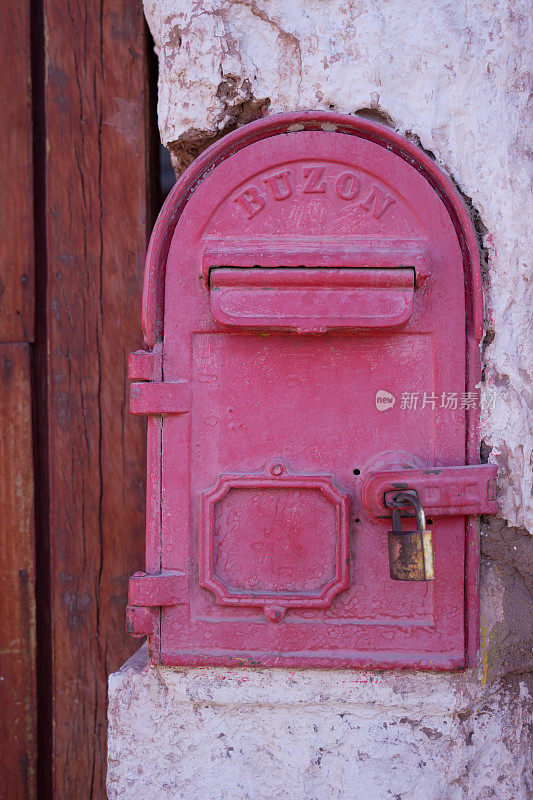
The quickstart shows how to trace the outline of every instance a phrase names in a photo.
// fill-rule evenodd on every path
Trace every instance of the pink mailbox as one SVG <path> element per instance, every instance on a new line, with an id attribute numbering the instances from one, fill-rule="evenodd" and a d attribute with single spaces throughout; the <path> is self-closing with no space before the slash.
<path id="1" fill-rule="evenodd" d="M 389 129 L 363 119 L 319 112 L 277 115 L 240 128 L 210 147 L 190 166 L 173 189 L 157 221 L 147 256 L 143 307 L 146 350 L 130 356 L 131 412 L 148 415 L 146 572 L 136 573 L 130 580 L 128 618 L 133 635 L 148 636 L 152 662 L 173 665 L 261 665 L 294 667 L 461 668 L 474 658 L 478 647 L 478 532 L 475 515 L 494 512 L 495 466 L 478 464 L 479 348 L 483 320 L 478 246 L 469 216 L 454 188 L 421 150 Z"/>

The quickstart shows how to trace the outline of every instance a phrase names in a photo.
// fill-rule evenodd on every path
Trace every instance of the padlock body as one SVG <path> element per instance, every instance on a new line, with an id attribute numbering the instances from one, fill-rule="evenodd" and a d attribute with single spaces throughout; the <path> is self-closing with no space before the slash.
<path id="1" fill-rule="evenodd" d="M 432 536 L 431 530 L 402 531 L 392 531 L 388 533 L 388 543 L 390 576 L 392 580 L 410 581 L 426 581 L 434 579 Z"/>

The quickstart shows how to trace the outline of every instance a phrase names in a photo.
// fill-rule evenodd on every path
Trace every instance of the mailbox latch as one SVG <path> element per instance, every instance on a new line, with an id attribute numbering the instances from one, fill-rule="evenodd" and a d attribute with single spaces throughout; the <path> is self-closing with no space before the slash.
<path id="1" fill-rule="evenodd" d="M 415 489 L 425 510 L 433 516 L 441 516 L 495 514 L 499 510 L 496 498 L 496 484 L 497 466 L 492 464 L 480 464 L 465 466 L 371 470 L 365 475 L 362 486 L 362 498 L 365 508 L 372 516 L 380 518 L 390 517 L 392 507 L 389 503 L 397 493 Z"/>

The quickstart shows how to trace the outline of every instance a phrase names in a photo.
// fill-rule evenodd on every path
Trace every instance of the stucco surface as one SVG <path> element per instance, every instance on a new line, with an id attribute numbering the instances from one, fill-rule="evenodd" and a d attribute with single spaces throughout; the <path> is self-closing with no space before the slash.
<path id="1" fill-rule="evenodd" d="M 479 695 L 477 680 L 471 675 L 454 676 L 416 675 L 417 692 L 411 691 L 413 676 L 389 673 L 225 669 L 160 669 L 148 667 L 145 648 L 110 680 L 108 790 L 109 800 L 282 800 L 381 800 L 386 797 L 407 800 L 527 800 L 532 784 L 527 785 L 531 769 L 524 699 L 529 695 L 524 684 L 516 680 L 503 696 L 495 687 Z"/>
<path id="2" fill-rule="evenodd" d="M 237 125 L 270 113 L 301 109 L 327 109 L 375 117 L 419 143 L 455 182 L 470 206 L 480 238 L 484 274 L 486 335 L 482 353 L 484 367 L 483 456 L 499 464 L 500 516 L 482 525 L 481 625 L 482 645 L 478 669 L 457 675 L 366 672 L 147 668 L 143 651 L 110 679 L 109 800 L 247 800 L 384 800 L 486 800 L 525 800 L 531 796 L 531 707 L 533 550 L 532 457 L 531 325 L 533 316 L 530 269 L 532 204 L 528 147 L 531 135 L 528 66 L 531 62 L 530 4 L 524 0 L 510 3 L 494 0 L 357 2 L 353 0 L 278 0 L 211 2 L 200 0 L 145 0 L 145 10 L 159 57 L 159 119 L 162 141 L 169 147 L 178 173 L 207 145 Z"/>

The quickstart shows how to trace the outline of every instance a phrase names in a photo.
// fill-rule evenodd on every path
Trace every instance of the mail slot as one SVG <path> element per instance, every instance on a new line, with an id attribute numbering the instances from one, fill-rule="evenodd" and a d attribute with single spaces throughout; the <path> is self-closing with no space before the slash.
<path id="1" fill-rule="evenodd" d="M 480 268 L 475 233 L 458 194 L 432 161 L 412 143 L 374 122 L 334 114 L 308 112 L 274 116 L 240 128 L 206 150 L 185 172 L 172 191 L 154 228 L 146 263 L 142 318 L 147 349 L 130 355 L 131 412 L 148 415 L 146 566 L 130 580 L 128 627 L 135 636 L 148 636 L 152 662 L 173 665 L 220 665 L 458 669 L 472 663 L 478 649 L 478 514 L 495 512 L 495 466 L 479 463 L 478 405 L 464 402 L 451 409 L 441 400 L 453 392 L 471 398 L 480 379 L 479 344 L 483 325 Z M 402 401 L 416 395 L 419 405 Z"/>
<path id="2" fill-rule="evenodd" d="M 413 270 L 318 269 L 314 268 L 286 269 L 260 269 L 240 270 L 229 268 L 211 270 L 210 284 L 211 311 L 215 319 L 223 324 L 244 327 L 294 330 L 300 333 L 321 333 L 334 329 L 378 328 L 397 326 L 408 320 L 413 310 L 414 283 Z"/>

